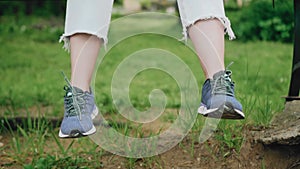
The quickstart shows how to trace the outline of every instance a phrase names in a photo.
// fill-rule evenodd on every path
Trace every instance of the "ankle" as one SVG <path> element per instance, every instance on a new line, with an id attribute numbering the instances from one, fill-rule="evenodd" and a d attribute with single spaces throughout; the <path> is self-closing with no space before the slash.
<path id="1" fill-rule="evenodd" d="M 205 78 L 208 79 L 213 79 L 214 75 L 218 74 L 218 73 L 226 71 L 223 69 L 218 69 L 218 70 L 207 72 L 205 74 Z"/>
<path id="2" fill-rule="evenodd" d="M 90 92 L 90 88 L 89 85 L 84 85 L 75 83 L 71 83 L 72 86 L 80 89 L 84 92 Z"/>

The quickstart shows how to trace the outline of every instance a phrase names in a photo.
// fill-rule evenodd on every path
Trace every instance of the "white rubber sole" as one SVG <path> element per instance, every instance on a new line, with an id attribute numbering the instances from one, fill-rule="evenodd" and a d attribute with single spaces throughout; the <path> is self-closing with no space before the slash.
<path id="1" fill-rule="evenodd" d="M 233 106 L 229 103 L 225 103 L 218 108 L 208 109 L 204 106 L 200 106 L 198 109 L 198 113 L 202 114 L 203 116 L 208 117 L 222 119 L 244 119 L 245 117 L 244 113 L 241 111 L 237 109 L 234 109 Z"/>
<path id="2" fill-rule="evenodd" d="M 84 133 L 82 133 L 78 130 L 74 130 L 70 132 L 72 133 L 68 134 L 63 134 L 61 130 L 59 132 L 59 134 L 58 134 L 60 138 L 73 138 L 87 136 L 95 133 L 96 131 L 96 129 L 94 125 L 93 125 L 92 129 Z M 95 118 L 98 114 L 99 113 L 98 110 L 97 105 L 91 114 L 91 118 L 94 119 L 95 119 Z"/>
<path id="3" fill-rule="evenodd" d="M 74 138 L 86 136 L 93 134 L 97 131 L 96 130 L 95 126 L 93 126 L 92 129 L 91 129 L 88 131 L 84 133 L 79 132 L 81 131 L 76 130 L 70 131 L 72 132 L 68 135 L 62 133 L 60 129 L 59 133 L 59 137 L 62 138 Z"/>

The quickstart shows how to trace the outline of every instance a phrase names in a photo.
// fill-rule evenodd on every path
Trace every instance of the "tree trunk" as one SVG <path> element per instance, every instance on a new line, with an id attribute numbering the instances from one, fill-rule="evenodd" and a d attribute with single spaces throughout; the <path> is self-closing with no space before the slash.
<path id="1" fill-rule="evenodd" d="M 289 93 L 287 99 L 287 101 L 296 100 L 294 99 L 299 99 L 300 80 L 300 37 L 300 1 L 298 0 L 294 0 L 294 16 L 295 20 L 294 37 L 294 47 L 293 60 L 292 73 L 291 77 Z"/>

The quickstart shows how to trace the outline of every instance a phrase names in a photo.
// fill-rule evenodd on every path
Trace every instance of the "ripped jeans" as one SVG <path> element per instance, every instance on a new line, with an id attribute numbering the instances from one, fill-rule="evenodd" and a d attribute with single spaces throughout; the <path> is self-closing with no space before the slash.
<path id="1" fill-rule="evenodd" d="M 67 3 L 65 26 L 64 34 L 61 36 L 60 40 L 65 42 L 64 48 L 69 51 L 69 37 L 77 33 L 84 33 L 94 35 L 103 40 L 105 45 L 107 42 L 107 36 L 110 22 L 113 3 L 113 0 L 68 0 Z M 187 29 L 196 22 L 200 20 L 217 19 L 223 24 L 225 33 L 228 33 L 230 39 L 234 39 L 235 36 L 231 28 L 229 19 L 225 15 L 223 0 L 177 0 L 178 5 L 180 14 L 181 21 L 183 29 L 184 38 L 187 39 L 188 36 Z"/>

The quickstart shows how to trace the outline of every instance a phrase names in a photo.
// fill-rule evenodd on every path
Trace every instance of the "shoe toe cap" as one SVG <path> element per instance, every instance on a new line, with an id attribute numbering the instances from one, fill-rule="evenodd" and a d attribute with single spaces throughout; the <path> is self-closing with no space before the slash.
<path id="1" fill-rule="evenodd" d="M 70 134 L 71 132 L 76 130 L 82 133 L 84 133 L 88 131 L 93 128 L 93 125 L 91 117 L 87 115 L 82 115 L 80 119 L 79 116 L 64 117 L 64 118 L 61 125 L 61 131 L 65 134 Z"/>
<path id="2" fill-rule="evenodd" d="M 242 106 L 240 102 L 234 97 L 225 95 L 217 95 L 213 96 L 210 100 L 209 105 L 210 110 L 212 108 L 217 108 L 221 106 L 222 105 L 227 102 L 228 104 L 228 102 L 232 104 L 234 108 L 239 110 L 242 111 Z"/>

